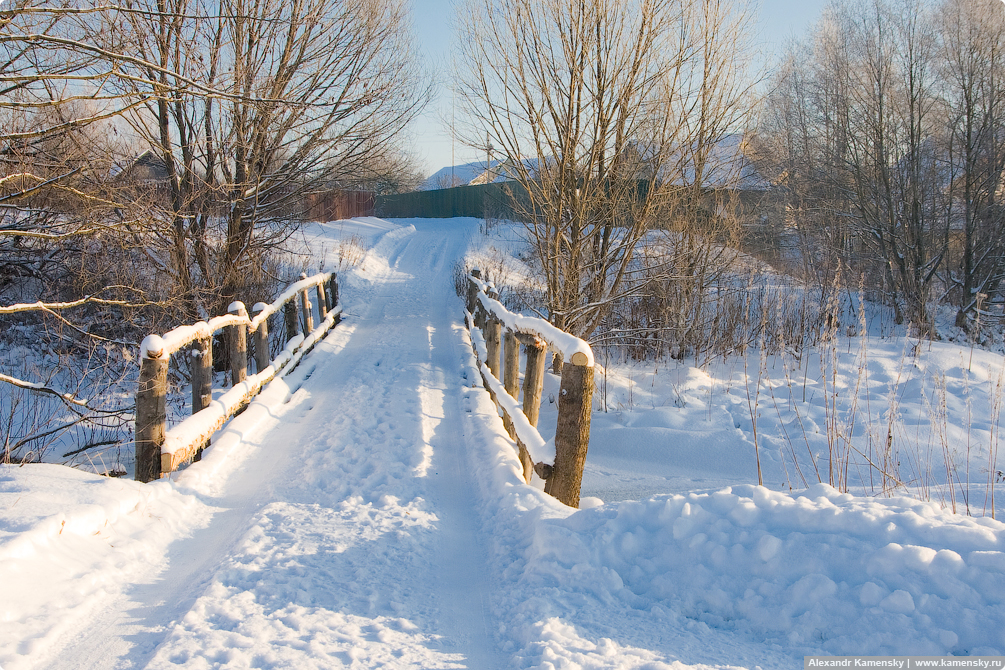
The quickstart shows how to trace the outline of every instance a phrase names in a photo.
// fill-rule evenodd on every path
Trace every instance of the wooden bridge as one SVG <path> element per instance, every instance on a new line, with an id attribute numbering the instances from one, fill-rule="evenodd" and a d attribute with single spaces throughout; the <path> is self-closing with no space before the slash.
<path id="1" fill-rule="evenodd" d="M 242 411 L 271 380 L 290 372 L 341 319 L 337 279 L 333 272 L 309 276 L 304 275 L 271 304 L 256 303 L 251 319 L 242 302 L 234 302 L 226 315 L 145 338 L 141 346 L 135 420 L 136 480 L 147 482 L 163 477 L 187 462 L 198 460 L 214 435 L 230 418 Z M 505 429 L 517 445 L 525 479 L 529 484 L 534 473 L 546 482 L 544 490 L 571 507 L 578 507 L 589 438 L 594 360 L 588 343 L 558 329 L 544 319 L 515 314 L 502 305 L 493 286 L 483 281 L 477 268 L 469 275 L 465 320 L 478 361 L 483 383 L 501 413 Z M 171 357 L 185 351 L 190 348 L 192 415 L 169 429 L 167 423 L 168 370 Z M 555 437 L 546 440 L 537 429 L 546 360 L 549 349 L 561 378 Z M 231 389 L 213 400 L 213 337 L 223 330 L 228 341 Z M 276 358 L 270 356 L 269 319 L 282 313 L 287 344 Z M 256 372 L 248 376 L 250 335 Z M 520 374 L 520 346 L 524 349 L 525 368 Z M 523 397 L 520 402 L 521 376 Z"/>

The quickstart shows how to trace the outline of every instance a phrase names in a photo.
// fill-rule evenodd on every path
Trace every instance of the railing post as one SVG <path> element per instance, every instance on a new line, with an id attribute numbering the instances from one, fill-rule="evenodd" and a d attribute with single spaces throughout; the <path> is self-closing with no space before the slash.
<path id="1" fill-rule="evenodd" d="M 527 342 L 525 346 L 526 360 L 523 388 L 523 411 L 529 422 L 536 427 L 538 423 L 545 368 L 545 361 L 548 345 L 536 339 L 532 342 Z"/>
<path id="2" fill-rule="evenodd" d="M 316 294 L 318 305 L 319 320 L 324 321 L 329 310 L 327 303 L 326 293 L 323 280 L 316 285 Z"/>
<path id="3" fill-rule="evenodd" d="M 135 480 L 142 482 L 152 481 L 161 477 L 161 449 L 165 441 L 166 429 L 166 412 L 167 374 L 170 356 L 165 354 L 161 338 L 157 336 L 148 336 L 141 346 L 141 356 L 139 378 L 136 396 L 134 437 L 135 443 Z"/>
<path id="4" fill-rule="evenodd" d="M 563 365 L 558 407 L 558 421 L 555 438 L 556 455 L 553 475 L 550 481 L 550 493 L 568 506 L 578 508 L 582 478 L 588 448 L 591 418 L 594 370 L 585 354 L 577 352 Z"/>
<path id="5" fill-rule="evenodd" d="M 486 311 L 480 301 L 476 299 L 476 306 L 473 315 L 475 326 L 484 333 L 485 332 L 487 315 Z"/>
<path id="6" fill-rule="evenodd" d="M 191 383 L 192 415 L 209 406 L 212 400 L 213 365 L 212 344 L 212 336 L 196 340 L 193 344 L 191 355 Z"/>
<path id="7" fill-rule="evenodd" d="M 268 318 L 262 320 L 260 324 L 253 334 L 253 347 L 256 366 L 256 372 L 261 373 L 271 364 L 271 353 L 269 343 Z M 269 306 L 264 303 L 258 302 L 253 307 L 253 314 L 256 318 Z"/>
<path id="8" fill-rule="evenodd" d="M 227 327 L 228 332 L 230 356 L 230 367 L 232 375 L 232 387 L 247 379 L 247 327 L 244 323 Z M 247 318 L 247 312 L 243 303 L 236 301 L 229 306 L 228 313 Z"/>
<path id="9" fill-rule="evenodd" d="M 504 380 L 503 385 L 506 393 L 515 399 L 518 399 L 519 389 L 519 342 L 515 333 L 507 328 L 504 335 L 503 360 L 503 372 Z M 504 410 L 503 415 L 504 428 L 507 432 L 519 445 L 519 455 L 523 468 L 525 481 L 529 481 L 533 467 L 533 463 L 525 447 L 518 437 L 512 418 Z"/>
<path id="10" fill-rule="evenodd" d="M 515 333 L 507 328 L 504 338 L 504 364 L 503 368 L 504 382 L 504 388 L 514 399 L 518 399 L 519 391 L 519 362 L 520 358 L 519 354 L 520 348 L 519 342 Z"/>
<path id="11" fill-rule="evenodd" d="M 339 296 L 339 289 L 337 281 L 337 275 L 333 272 L 329 280 L 329 284 L 327 294 L 327 298 L 329 302 L 329 310 L 333 310 L 338 306 Z"/>
<path id="12" fill-rule="evenodd" d="M 500 359 L 501 337 L 502 324 L 494 315 L 490 314 L 487 317 L 484 331 L 487 356 L 488 360 L 485 362 L 493 375 L 498 379 L 500 378 Z"/>
<path id="13" fill-rule="evenodd" d="M 284 319 L 287 338 L 287 342 L 291 340 L 298 334 L 298 326 L 296 298 L 293 298 L 284 304 Z"/>
<path id="14" fill-rule="evenodd" d="M 190 369 L 191 378 L 192 415 L 209 406 L 212 401 L 213 367 L 212 346 L 212 336 L 196 340 L 192 348 Z M 201 460 L 202 450 L 210 445 L 208 439 L 197 451 L 194 457 L 196 461 Z"/>
<path id="15" fill-rule="evenodd" d="M 307 288 L 300 292 L 300 303 L 303 332 L 305 337 L 311 333 L 314 329 L 312 311 Z M 301 273 L 300 280 L 307 279 L 306 273 Z"/>
<path id="16" fill-rule="evenodd" d="M 474 315 L 476 309 L 478 288 L 475 282 L 470 278 L 473 277 L 480 280 L 481 272 L 479 268 L 473 268 L 468 279 L 466 304 L 467 310 L 470 314 Z"/>

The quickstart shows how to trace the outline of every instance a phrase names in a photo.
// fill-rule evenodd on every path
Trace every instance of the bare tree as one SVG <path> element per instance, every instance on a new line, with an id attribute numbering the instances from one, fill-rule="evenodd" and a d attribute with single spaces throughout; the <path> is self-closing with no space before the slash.
<path id="1" fill-rule="evenodd" d="M 305 192 L 318 184 L 385 177 L 392 164 L 401 165 L 397 144 L 401 131 L 429 96 L 410 47 L 406 4 L 397 0 L 259 2 L 184 0 L 68 4 L 34 0 L 11 0 L 0 5 L 0 289 L 5 293 L 0 318 L 48 328 L 64 352 L 85 355 L 93 341 L 127 345 L 140 331 L 122 332 L 122 324 L 139 312 L 144 330 L 161 327 L 168 310 L 149 310 L 180 297 L 186 309 L 170 314 L 174 321 L 224 308 L 240 286 L 268 274 L 268 254 L 294 231 Z M 94 403 L 58 388 L 47 370 L 26 381 L 4 369 L 0 381 L 13 392 L 54 399 L 74 416 L 40 424 L 61 430 L 92 419 Z M 123 174 L 123 152 L 136 145 L 151 150 L 170 177 L 160 188 L 135 188 Z M 11 456 L 11 444 L 29 445 L 34 437 L 8 435 L 3 454 Z"/>
<path id="2" fill-rule="evenodd" d="M 133 4 L 116 39 L 133 44 L 148 65 L 139 69 L 134 94 L 147 96 L 145 112 L 129 116 L 137 132 L 153 147 L 167 169 L 169 196 L 160 213 L 162 244 L 170 250 L 177 290 L 188 297 L 192 313 L 206 308 L 204 294 L 219 308 L 234 298 L 237 288 L 255 280 L 265 254 L 281 245 L 296 229 L 303 193 L 343 179 L 356 179 L 383 158 L 391 160 L 402 132 L 429 97 L 412 51 L 405 4 L 394 0 L 366 0 L 361 2 L 310 0 L 252 2 L 229 0 L 219 3 L 176 0 L 166 13 L 157 5 L 140 0 Z"/>
<path id="3" fill-rule="evenodd" d="M 954 214 L 962 229 L 961 249 L 951 268 L 948 279 L 951 288 L 958 291 L 956 325 L 967 329 L 973 315 L 983 303 L 1001 302 L 1000 287 L 1005 274 L 1005 212 L 998 196 L 1005 168 L 1005 19 L 998 3 L 984 0 L 949 0 L 940 7 L 937 17 L 941 41 L 941 75 L 948 128 L 948 146 Z"/>
<path id="4" fill-rule="evenodd" d="M 947 128 L 936 67 L 938 36 L 931 11 L 914 0 L 866 0 L 853 5 L 833 6 L 815 30 L 812 49 L 794 47 L 801 56 L 791 58 L 772 99 L 787 111 L 769 111 L 761 125 L 761 147 L 774 147 L 775 175 L 784 178 L 802 227 L 815 224 L 814 212 L 829 219 L 814 236 L 847 267 L 845 276 L 872 275 L 873 258 L 878 262 L 879 278 L 873 277 L 870 285 L 885 288 L 899 322 L 909 321 L 922 333 L 930 334 L 933 326 L 929 303 L 939 270 L 948 257 L 951 216 L 949 189 L 951 174 L 945 139 Z"/>
<path id="5" fill-rule="evenodd" d="M 682 202 L 695 202 L 703 189 L 709 149 L 736 122 L 745 88 L 740 58 L 747 15 L 743 8 L 714 0 L 680 3 L 667 0 L 635 0 L 626 3 L 609 0 L 470 0 L 461 8 L 458 93 L 468 125 L 462 136 L 470 144 L 496 153 L 508 164 L 510 173 L 529 195 L 528 203 L 517 202 L 546 277 L 548 317 L 561 328 L 587 337 L 597 327 L 612 301 L 643 284 L 629 281 L 635 251 L 649 229 L 680 214 Z"/>

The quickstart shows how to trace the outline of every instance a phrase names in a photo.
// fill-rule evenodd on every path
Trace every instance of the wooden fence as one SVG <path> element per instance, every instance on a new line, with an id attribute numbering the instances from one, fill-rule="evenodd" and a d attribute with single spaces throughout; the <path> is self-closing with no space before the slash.
<path id="1" fill-rule="evenodd" d="M 250 319 L 242 302 L 233 302 L 226 315 L 192 325 L 178 327 L 163 336 L 149 335 L 141 344 L 139 380 L 136 397 L 135 429 L 136 481 L 149 482 L 175 470 L 185 461 L 198 458 L 212 436 L 230 418 L 244 409 L 269 381 L 292 370 L 304 355 L 340 321 L 341 307 L 338 302 L 338 285 L 334 273 L 322 273 L 309 278 L 304 275 L 271 304 L 258 303 L 253 308 L 254 316 Z M 167 374 L 171 356 L 190 344 L 193 348 L 191 371 L 192 415 L 168 431 L 166 414 Z M 213 362 L 212 339 L 214 334 L 225 329 L 228 339 L 232 388 L 214 401 L 212 395 Z M 283 310 L 287 339 L 286 347 L 275 360 L 271 360 L 268 330 L 268 317 Z M 251 333 L 256 374 L 249 377 L 247 339 Z M 309 293 L 312 289 L 316 292 L 319 326 L 315 328 L 313 311 Z"/>
<path id="2" fill-rule="evenodd" d="M 374 192 L 360 191 L 327 191 L 311 193 L 306 196 L 306 216 L 309 220 L 325 222 L 359 217 L 370 216 L 374 215 L 375 196 Z"/>
<path id="3" fill-rule="evenodd" d="M 594 376 L 594 360 L 592 351 L 586 342 L 560 330 L 545 320 L 512 313 L 499 302 L 493 288 L 481 280 L 479 270 L 472 270 L 468 284 L 466 319 L 485 386 L 502 413 L 505 428 L 517 444 L 525 481 L 529 482 L 533 472 L 546 481 L 545 490 L 570 507 L 578 507 L 583 473 L 589 442 Z M 549 347 L 563 359 L 558 408 L 558 421 L 552 449 L 537 430 L 547 351 Z M 520 370 L 520 346 L 524 346 L 526 363 L 523 378 L 523 403 L 518 405 Z"/>

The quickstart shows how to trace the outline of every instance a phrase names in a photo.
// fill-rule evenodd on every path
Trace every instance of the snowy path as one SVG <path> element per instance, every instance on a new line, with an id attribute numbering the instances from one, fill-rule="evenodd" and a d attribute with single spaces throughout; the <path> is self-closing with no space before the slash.
<path id="1" fill-rule="evenodd" d="M 634 501 L 622 496 L 577 512 L 523 482 L 516 452 L 479 380 L 452 283 L 451 268 L 465 254 L 478 222 L 471 220 L 366 221 L 317 225 L 311 243 L 330 250 L 349 228 L 377 241 L 358 268 L 341 275 L 346 318 L 290 376 L 277 380 L 217 437 L 201 462 L 152 485 L 112 479 L 54 465 L 0 466 L 0 663 L 4 670 L 102 668 L 413 668 L 640 670 L 797 667 L 805 654 L 1000 655 L 1005 651 L 1005 523 L 963 516 L 911 498 L 860 498 L 821 484 L 796 492 L 750 486 L 748 443 L 727 407 L 704 408 L 696 395 L 680 408 L 654 404 L 650 412 L 595 412 L 590 467 L 600 485 L 631 474 L 637 493 L 661 477 L 678 490 Z M 556 378 L 548 377 L 541 425 L 554 425 Z M 732 486 L 709 492 L 712 480 Z"/>
<path id="2" fill-rule="evenodd" d="M 369 269 L 373 284 L 355 286 L 347 323 L 306 361 L 308 378 L 290 399 L 294 407 L 266 434 L 211 504 L 218 509 L 207 526 L 171 547 L 167 571 L 153 583 L 136 588 L 96 616 L 99 627 L 90 625 L 54 656 L 52 667 L 110 667 L 110 658 L 119 657 L 119 667 L 186 667 L 280 665 L 303 668 L 358 663 L 366 667 L 502 667 L 487 634 L 485 540 L 479 533 L 463 437 L 457 430 L 461 388 L 457 375 L 458 339 L 449 326 L 457 318 L 450 277 L 451 265 L 466 250 L 466 236 L 445 235 L 436 225 L 394 241 L 387 268 Z"/>

